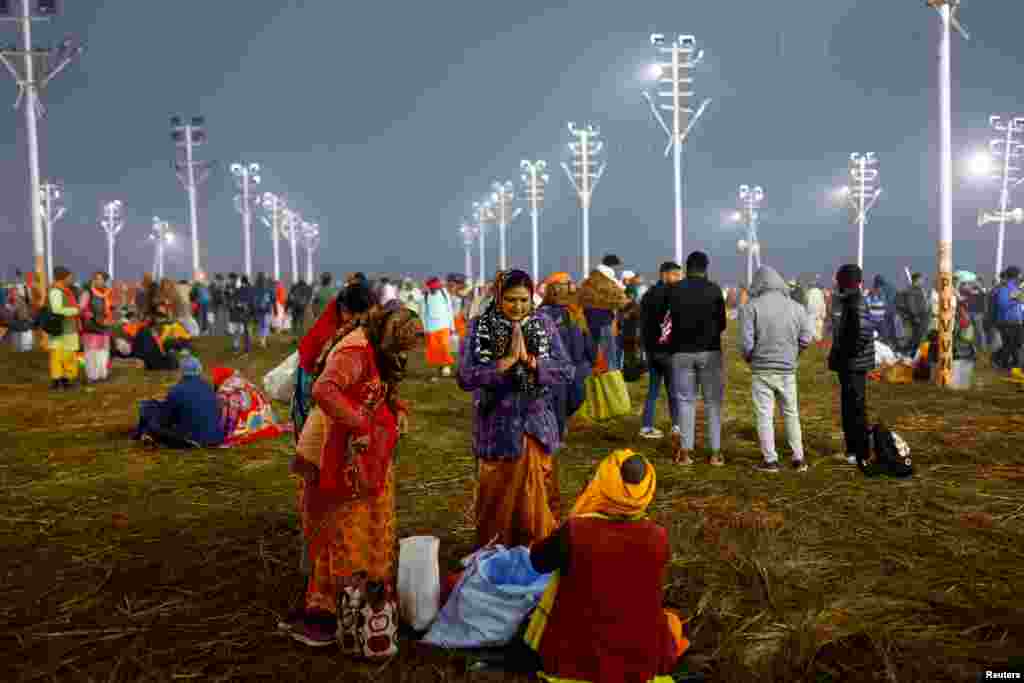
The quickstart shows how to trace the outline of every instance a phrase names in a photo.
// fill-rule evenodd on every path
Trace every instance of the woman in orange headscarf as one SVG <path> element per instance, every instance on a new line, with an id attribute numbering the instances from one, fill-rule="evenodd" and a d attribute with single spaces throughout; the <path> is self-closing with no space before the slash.
<path id="1" fill-rule="evenodd" d="M 596 474 L 574 506 L 568 521 L 548 538 L 531 548 L 530 560 L 537 572 L 556 572 L 527 629 L 526 641 L 543 659 L 541 679 L 555 683 L 646 683 L 671 672 L 689 644 L 684 632 L 684 621 L 674 612 L 662 609 L 664 579 L 671 554 L 666 530 L 646 516 L 656 489 L 656 473 L 650 461 L 628 449 L 616 451 L 601 461 Z"/>

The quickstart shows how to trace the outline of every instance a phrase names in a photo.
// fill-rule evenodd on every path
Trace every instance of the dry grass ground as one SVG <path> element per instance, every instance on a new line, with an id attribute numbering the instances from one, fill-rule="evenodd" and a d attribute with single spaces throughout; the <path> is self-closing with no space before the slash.
<path id="1" fill-rule="evenodd" d="M 559 457 L 563 497 L 571 501 L 608 450 L 629 445 L 649 453 L 659 469 L 659 491 L 652 513 L 670 529 L 674 550 L 667 585 L 667 600 L 692 615 L 693 661 L 718 681 L 968 681 L 1024 652 L 1024 431 L 1023 394 L 985 367 L 977 390 L 945 394 L 928 386 L 870 385 L 870 417 L 887 421 L 911 444 L 918 474 L 910 481 L 870 481 L 831 456 L 841 450 L 835 383 L 819 350 L 810 351 L 799 374 L 804 432 L 812 466 L 805 474 L 760 475 L 751 469 L 760 457 L 749 400 L 749 373 L 731 352 L 724 440 L 727 467 L 672 468 L 664 444 L 636 440 L 645 380 L 633 385 L 634 415 L 611 424 L 575 431 Z M 176 376 L 118 367 L 111 383 L 66 394 L 48 393 L 43 354 L 16 355 L 0 354 L 0 681 L 468 681 L 486 678 L 466 671 L 465 660 L 406 644 L 395 661 L 371 666 L 350 663 L 333 650 L 313 652 L 275 633 L 276 620 L 302 598 L 293 490 L 287 471 L 291 441 L 195 453 L 146 450 L 129 439 L 138 400 L 163 393 Z M 472 407 L 451 379 L 433 385 L 419 364 L 403 392 L 414 406 L 412 432 L 398 447 L 399 535 L 430 533 L 440 537 L 445 568 L 470 549 L 473 533 L 464 515 L 471 496 L 473 462 L 467 445 Z M 206 366 L 230 362 L 256 380 L 288 352 L 285 342 L 240 360 L 232 359 L 224 340 L 205 340 L 199 344 Z"/>

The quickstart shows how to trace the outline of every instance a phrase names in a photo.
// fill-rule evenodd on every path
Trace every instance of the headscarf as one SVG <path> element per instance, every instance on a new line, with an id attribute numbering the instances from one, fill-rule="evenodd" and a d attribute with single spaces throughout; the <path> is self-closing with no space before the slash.
<path id="1" fill-rule="evenodd" d="M 422 327 L 422 323 L 416 314 L 395 302 L 394 305 L 377 306 L 370 311 L 364 321 L 367 337 L 375 352 L 378 369 L 382 382 L 395 387 L 404 379 L 408 352 L 416 346 Z"/>
<path id="2" fill-rule="evenodd" d="M 218 388 L 233 375 L 235 374 L 235 370 L 221 366 L 212 369 L 211 373 L 211 377 L 214 387 Z"/>
<path id="3" fill-rule="evenodd" d="M 486 311 L 479 317 L 474 338 L 474 352 L 478 362 L 485 364 L 494 363 L 506 355 L 513 335 L 513 322 L 504 315 L 501 306 L 505 293 L 510 289 L 522 286 L 528 290 L 532 309 L 534 287 L 530 276 L 522 270 L 499 271 L 495 280 L 495 292 L 492 300 Z M 550 359 L 551 343 L 543 318 L 531 311 L 520 324 L 528 353 L 540 360 Z M 528 369 L 519 363 L 510 370 L 515 388 L 531 398 L 536 398 L 547 393 L 547 387 L 538 385 Z"/>
<path id="4" fill-rule="evenodd" d="M 350 317 L 348 313 L 340 304 L 336 296 L 325 308 L 313 326 L 302 338 L 299 345 L 299 364 L 306 373 L 313 373 L 325 345 L 333 339 L 337 331 Z"/>
<path id="5" fill-rule="evenodd" d="M 653 499 L 656 489 L 656 473 L 651 463 L 641 455 L 646 468 L 645 476 L 642 481 L 636 484 L 628 484 L 622 479 L 621 468 L 624 462 L 638 454 L 629 449 L 621 449 L 613 452 L 601 462 L 594 477 L 577 500 L 569 517 L 598 513 L 604 515 L 634 519 L 646 517 L 646 511 Z"/>
<path id="6" fill-rule="evenodd" d="M 426 288 L 431 291 L 436 291 L 442 289 L 443 285 L 442 281 L 438 277 L 434 276 L 427 280 L 425 284 Z"/>
<path id="7" fill-rule="evenodd" d="M 199 359 L 191 355 L 185 355 L 178 363 L 184 377 L 196 377 L 201 376 L 203 370 L 202 365 Z"/>

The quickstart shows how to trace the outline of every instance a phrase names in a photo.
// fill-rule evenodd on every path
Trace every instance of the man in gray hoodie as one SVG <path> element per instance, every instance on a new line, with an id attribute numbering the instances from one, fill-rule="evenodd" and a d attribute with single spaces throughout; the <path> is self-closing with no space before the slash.
<path id="1" fill-rule="evenodd" d="M 787 284 L 775 270 L 763 265 L 756 273 L 751 286 L 751 300 L 739 310 L 739 331 L 741 352 L 752 369 L 752 398 L 757 420 L 757 428 L 764 460 L 756 469 L 774 474 L 780 469 L 774 434 L 774 407 L 777 399 L 781 404 L 787 438 L 791 449 L 794 467 L 799 471 L 806 471 L 798 406 L 797 371 L 799 354 L 811 343 L 814 333 L 812 322 L 804 307 L 789 297 Z"/>

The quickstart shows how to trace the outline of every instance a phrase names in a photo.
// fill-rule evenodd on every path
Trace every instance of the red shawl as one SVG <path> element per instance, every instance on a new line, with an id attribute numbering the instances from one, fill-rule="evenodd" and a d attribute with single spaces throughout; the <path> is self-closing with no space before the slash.
<path id="1" fill-rule="evenodd" d="M 345 317 L 339 314 L 337 298 L 334 298 L 326 307 L 312 328 L 302 338 L 299 345 L 299 365 L 306 372 L 311 374 L 315 372 L 316 363 L 322 352 L 325 345 L 332 340 L 337 330 L 344 321 Z"/>

